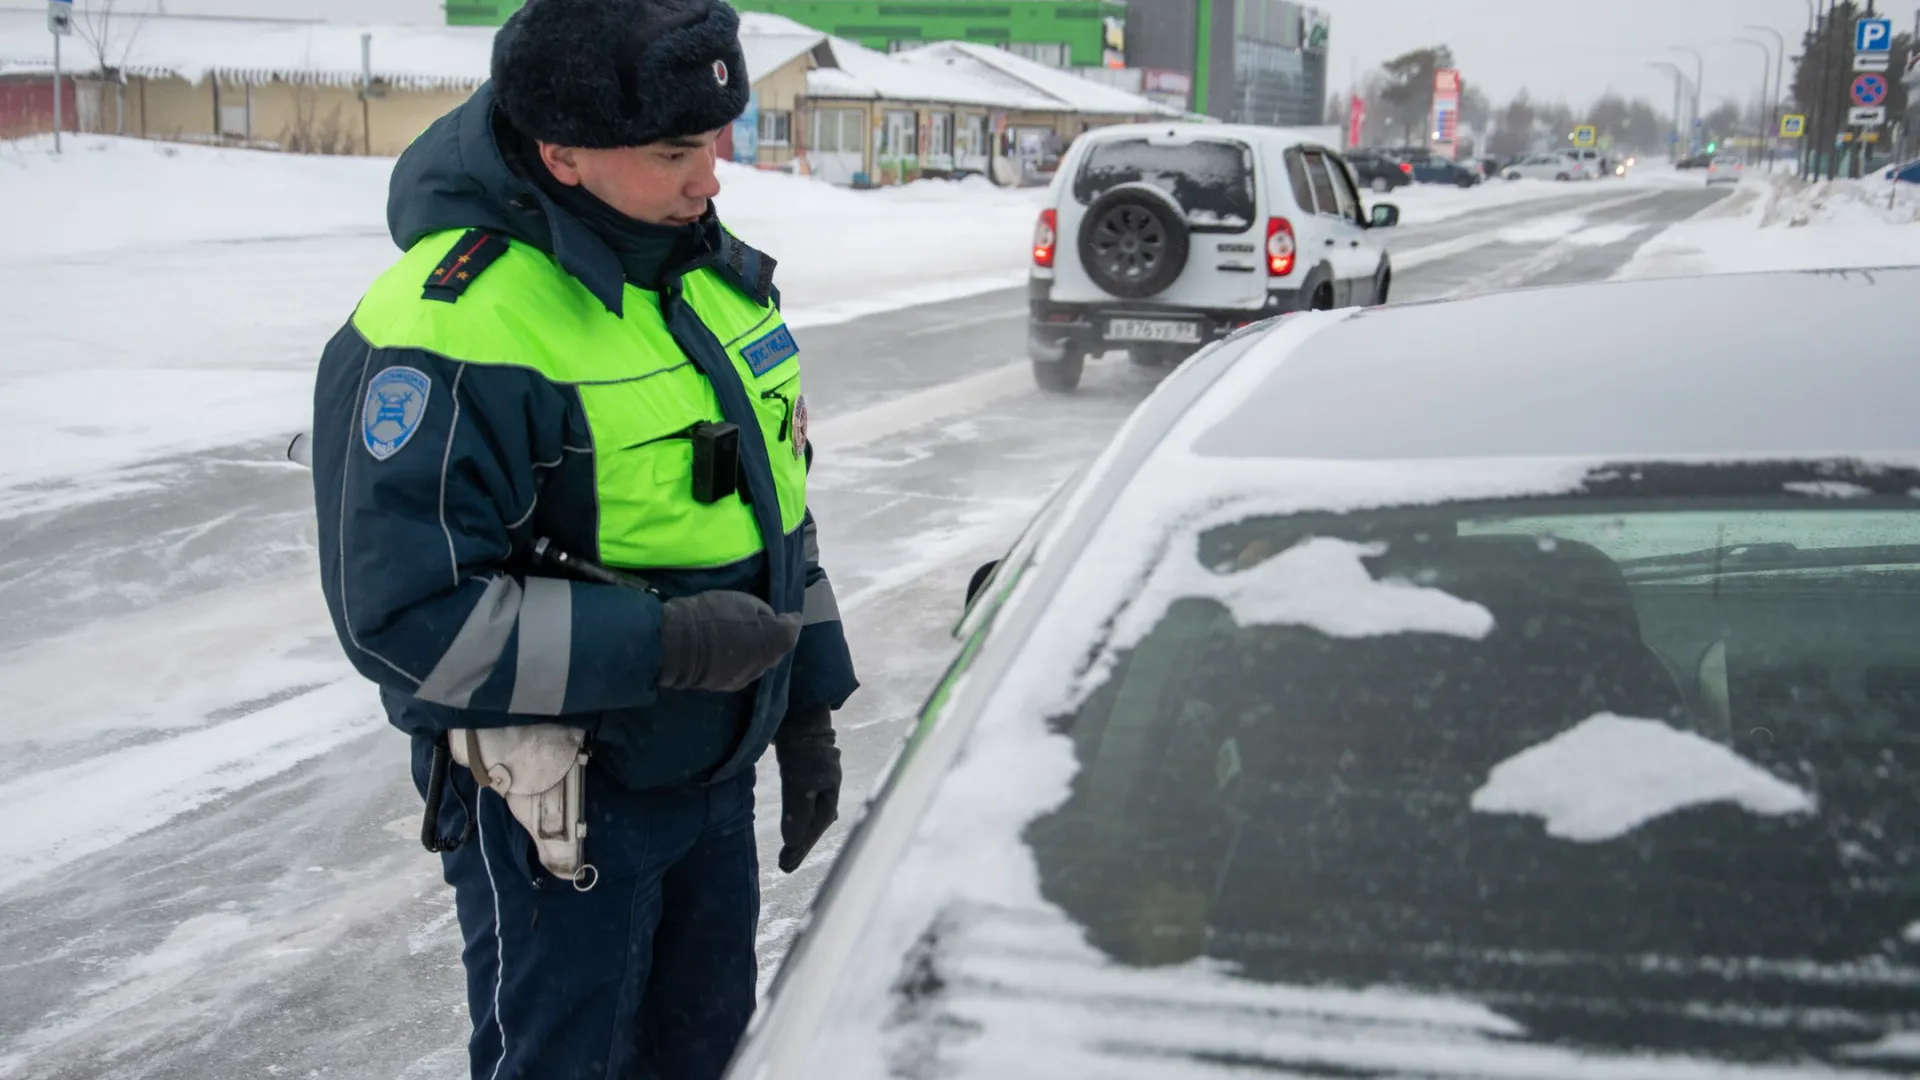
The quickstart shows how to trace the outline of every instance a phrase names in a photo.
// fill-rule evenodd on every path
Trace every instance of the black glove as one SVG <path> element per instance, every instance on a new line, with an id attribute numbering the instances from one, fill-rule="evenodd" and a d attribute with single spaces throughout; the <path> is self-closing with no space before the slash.
<path id="1" fill-rule="evenodd" d="M 744 592 L 716 590 L 664 602 L 661 626 L 661 660 L 658 681 L 661 688 L 735 692 L 751 685 L 794 648 L 801 632 L 802 616 L 798 613 L 776 615 L 765 601 Z"/>
<path id="2" fill-rule="evenodd" d="M 820 706 L 789 713 L 774 740 L 782 787 L 781 847 L 777 863 L 783 872 L 792 873 L 837 818 L 837 803 L 843 775 L 829 708 Z"/>

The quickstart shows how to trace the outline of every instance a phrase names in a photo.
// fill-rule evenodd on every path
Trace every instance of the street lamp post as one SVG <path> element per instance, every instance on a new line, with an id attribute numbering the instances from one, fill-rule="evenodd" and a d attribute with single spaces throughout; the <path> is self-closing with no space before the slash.
<path id="1" fill-rule="evenodd" d="M 1693 118 L 1696 123 L 1703 119 L 1702 108 L 1704 97 L 1704 57 L 1698 50 L 1683 46 L 1670 46 L 1672 50 L 1691 54 L 1696 59 L 1696 75 L 1693 86 Z M 1693 147 L 1690 140 L 1689 147 Z"/>
<path id="2" fill-rule="evenodd" d="M 1781 112 L 1784 96 L 1784 75 L 1785 43 L 1784 36 L 1778 31 L 1770 27 L 1749 23 L 1744 29 L 1769 33 L 1777 43 L 1777 54 L 1773 96 L 1769 112 L 1768 126 L 1766 138 L 1769 149 L 1767 165 L 1770 174 L 1773 170 L 1774 161 L 1773 140 L 1778 138 Z M 1807 0 L 1810 20 L 1812 16 L 1812 0 Z"/>
<path id="3" fill-rule="evenodd" d="M 1682 136 L 1682 88 L 1687 82 L 1684 72 L 1674 63 L 1663 61 L 1649 62 L 1650 67 L 1664 70 L 1672 74 L 1675 82 L 1674 101 L 1672 116 L 1674 125 L 1673 138 L 1670 144 L 1670 160 L 1677 161 L 1680 154 L 1680 140 Z"/>
<path id="4" fill-rule="evenodd" d="M 1759 107 L 1763 114 L 1767 112 L 1769 79 L 1773 65 L 1773 55 L 1769 46 L 1755 38 L 1731 39 L 1727 44 L 1738 44 L 1751 46 L 1760 49 L 1763 55 L 1762 80 Z M 1762 120 L 1760 141 L 1763 150 L 1767 148 L 1769 131 Z M 1769 162 L 1772 154 L 1768 154 Z"/>

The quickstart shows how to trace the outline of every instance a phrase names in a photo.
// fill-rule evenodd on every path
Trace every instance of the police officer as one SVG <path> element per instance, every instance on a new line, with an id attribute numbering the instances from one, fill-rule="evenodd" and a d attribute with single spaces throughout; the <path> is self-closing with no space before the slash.
<path id="1" fill-rule="evenodd" d="M 722 1072 L 755 1004 L 758 867 L 752 826 L 754 765 L 771 742 L 783 784 L 780 868 L 791 873 L 836 817 L 840 770 L 831 717 L 857 686 L 807 506 L 807 415 L 797 346 L 781 315 L 772 259 L 727 232 L 716 218 L 716 138 L 749 101 L 736 13 L 719 0 L 531 0 L 495 37 L 491 82 L 415 140 L 392 174 L 388 225 L 404 256 L 376 281 L 324 353 L 317 376 L 312 452 L 323 586 L 340 642 L 359 672 L 378 684 L 390 721 L 412 736 L 414 781 L 428 801 L 422 840 L 442 854 L 464 936 L 475 1078 L 714 1077 Z"/>

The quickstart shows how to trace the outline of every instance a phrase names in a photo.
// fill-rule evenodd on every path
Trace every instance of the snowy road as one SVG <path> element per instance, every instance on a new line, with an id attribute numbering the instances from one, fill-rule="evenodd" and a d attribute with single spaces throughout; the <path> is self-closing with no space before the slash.
<path id="1" fill-rule="evenodd" d="M 404 744 L 337 653 L 314 582 L 307 475 L 276 460 L 283 440 L 266 437 L 191 457 L 154 456 L 81 484 L 57 479 L 0 500 L 0 688 L 0 745 L 12 767 L 0 784 L 0 819 L 44 827 L 0 834 L 0 1075 L 48 1078 L 302 1076 L 449 1078 L 464 1074 L 465 1003 L 450 896 L 416 839 L 420 804 L 404 774 Z M 951 651 L 947 636 L 970 571 L 1005 545 L 1050 488 L 1094 454 L 1157 379 L 1117 355 L 1090 366 L 1081 392 L 1063 398 L 1034 391 L 1024 358 L 1024 291 L 1008 290 L 801 331 L 821 455 L 812 497 L 864 686 L 840 718 L 850 779 L 843 805 L 856 806 Z M 1394 238 L 1397 301 L 1611 276 L 1664 227 L 1705 209 L 1724 193 L 1621 185 L 1404 228 Z M 352 292 L 387 256 L 377 238 L 282 241 L 265 253 L 303 303 L 208 327 L 237 380 L 307 377 L 312 353 L 350 307 Z M 236 270 L 224 244 L 199 244 L 132 266 L 107 286 L 139 304 L 139 275 L 196 275 L 208 282 L 208 307 L 128 316 L 215 322 L 226 289 L 258 295 L 259 260 Z M 837 827 L 798 875 L 765 874 L 763 969 L 768 973 L 842 835 Z M 79 259 L 37 268 L 33 287 L 52 291 L 98 280 L 100 267 Z M 763 812 L 759 839 L 769 868 L 778 824 Z M 770 759 L 761 776 L 762 807 L 778 806 Z M 99 354 L 80 327 L 73 356 Z M 64 358 L 47 356 L 45 378 L 61 379 Z M 160 360 L 208 367 L 204 356 Z"/>

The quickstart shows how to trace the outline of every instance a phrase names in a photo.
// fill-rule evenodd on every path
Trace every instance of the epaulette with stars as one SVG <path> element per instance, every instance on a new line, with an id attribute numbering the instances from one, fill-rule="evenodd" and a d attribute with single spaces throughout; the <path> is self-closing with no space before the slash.
<path id="1" fill-rule="evenodd" d="M 477 276 L 509 249 L 508 240 L 479 229 L 471 229 L 464 234 L 435 268 L 425 283 L 423 298 L 455 303 Z"/>

